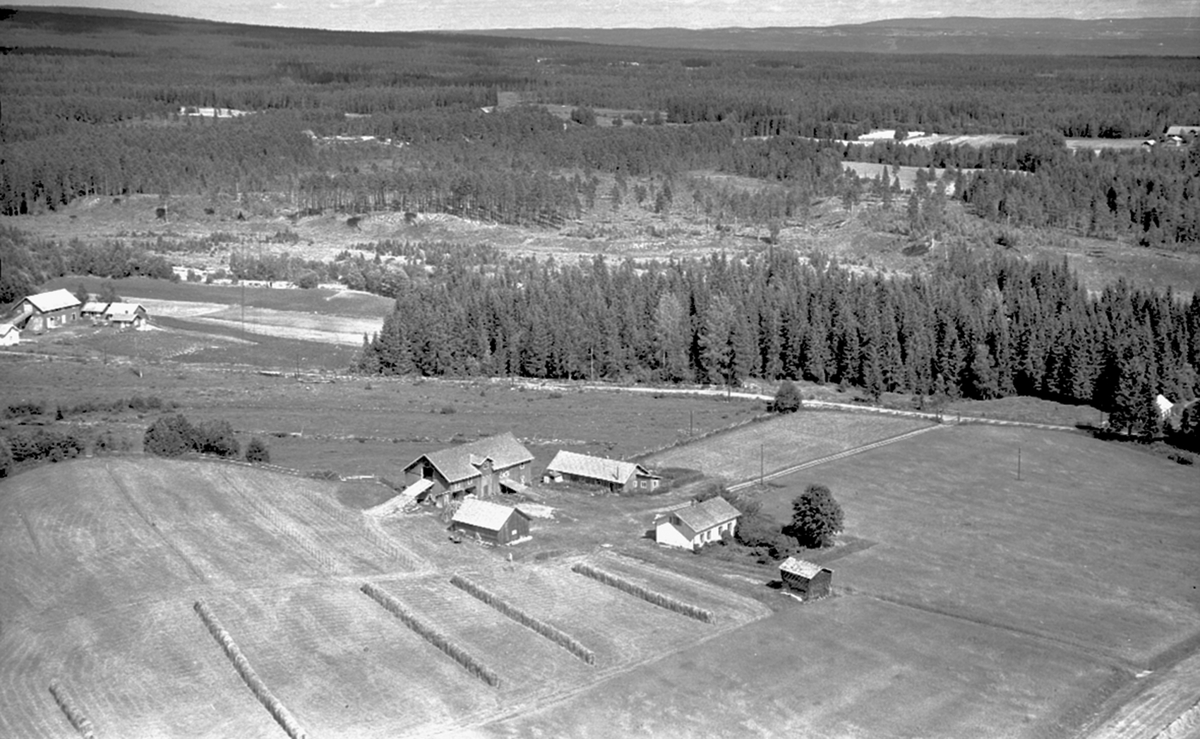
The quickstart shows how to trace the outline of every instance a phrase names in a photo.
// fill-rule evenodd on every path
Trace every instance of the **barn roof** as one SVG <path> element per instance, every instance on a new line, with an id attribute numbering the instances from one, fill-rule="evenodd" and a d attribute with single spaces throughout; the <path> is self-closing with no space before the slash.
<path id="1" fill-rule="evenodd" d="M 452 523 L 458 523 L 492 531 L 500 531 L 514 512 L 524 516 L 527 515 L 514 508 L 474 498 L 466 498 L 462 503 L 452 518 Z"/>
<path id="2" fill-rule="evenodd" d="M 19 334 L 19 330 L 11 323 L 0 323 L 0 337 L 5 336 L 11 332 L 15 332 Z"/>
<path id="3" fill-rule="evenodd" d="M 24 298 L 38 310 L 44 313 L 81 305 L 80 301 L 67 289 L 59 289 L 29 296 Z"/>
<path id="4" fill-rule="evenodd" d="M 718 496 L 696 504 L 674 510 L 670 512 L 679 518 L 681 522 L 697 533 L 705 531 L 735 519 L 740 516 L 740 512 L 722 497 Z"/>
<path id="5" fill-rule="evenodd" d="M 624 484 L 638 473 L 647 476 L 655 477 L 639 464 L 581 454 L 564 450 L 560 450 L 545 470 L 549 472 L 556 472 L 609 482 Z"/>
<path id="6" fill-rule="evenodd" d="M 814 577 L 826 568 L 808 561 L 789 556 L 779 567 L 780 571 L 800 576 L 806 579 L 810 579 Z"/>
<path id="7" fill-rule="evenodd" d="M 427 459 L 442 475 L 447 481 L 453 483 L 476 476 L 480 473 L 478 467 L 487 459 L 491 459 L 493 469 L 500 470 L 533 460 L 533 456 L 509 431 L 469 443 L 429 453 L 417 458 L 404 469 L 410 469 L 422 459 Z"/>
<path id="8" fill-rule="evenodd" d="M 82 305 L 81 311 L 84 313 L 95 314 L 103 314 L 108 308 L 108 303 L 97 301 L 88 301 Z"/>

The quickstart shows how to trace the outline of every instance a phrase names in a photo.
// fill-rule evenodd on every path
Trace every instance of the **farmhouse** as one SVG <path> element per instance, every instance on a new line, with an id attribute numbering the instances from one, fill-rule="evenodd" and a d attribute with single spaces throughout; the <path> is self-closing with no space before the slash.
<path id="1" fill-rule="evenodd" d="M 430 482 L 418 493 L 417 500 L 432 499 L 441 507 L 451 500 L 474 494 L 485 496 L 499 493 L 505 488 L 511 491 L 521 491 L 530 481 L 533 456 L 511 433 L 505 433 L 458 446 L 422 455 L 404 468 L 406 485 L 410 488 L 424 479 Z"/>
<path id="2" fill-rule="evenodd" d="M 105 312 L 108 308 L 109 304 L 101 301 L 97 301 L 89 300 L 82 305 L 81 310 L 81 317 L 95 321 L 104 320 L 104 316 Z"/>
<path id="3" fill-rule="evenodd" d="M 832 570 L 820 566 L 810 562 L 789 556 L 780 566 L 780 575 L 784 586 L 803 595 L 807 599 L 812 599 L 829 596 L 831 589 Z"/>
<path id="4" fill-rule="evenodd" d="M 718 496 L 698 503 L 694 502 L 659 514 L 654 521 L 656 543 L 695 550 L 709 543 L 721 540 L 727 535 L 731 537 L 735 534 L 737 520 L 740 514 L 727 500 Z"/>
<path id="5" fill-rule="evenodd" d="M 610 491 L 655 490 L 661 482 L 661 477 L 651 473 L 639 464 L 598 457 L 560 450 L 545 470 L 543 482 L 571 481 L 606 486 Z"/>
<path id="6" fill-rule="evenodd" d="M 134 303 L 115 302 L 109 304 L 104 314 L 110 324 L 121 327 L 139 328 L 148 322 L 148 313 L 142 305 Z"/>
<path id="7" fill-rule="evenodd" d="M 17 316 L 12 323 L 37 333 L 63 326 L 80 318 L 81 302 L 69 291 L 64 288 L 25 297 L 17 306 Z"/>
<path id="8" fill-rule="evenodd" d="M 467 536 L 488 543 L 499 545 L 508 545 L 529 537 L 530 517 L 516 508 L 473 498 L 468 498 L 463 501 L 451 520 L 451 528 Z"/>
<path id="9" fill-rule="evenodd" d="M 20 332 L 12 323 L 0 323 L 0 346 L 10 346 L 19 344 L 20 338 Z"/>

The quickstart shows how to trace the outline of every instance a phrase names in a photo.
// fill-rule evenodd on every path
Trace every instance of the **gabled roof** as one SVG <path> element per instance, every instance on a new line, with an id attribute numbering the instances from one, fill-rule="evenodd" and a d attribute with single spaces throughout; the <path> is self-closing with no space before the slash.
<path id="1" fill-rule="evenodd" d="M 7 335 L 11 332 L 15 332 L 19 334 L 19 330 L 13 324 L 9 323 L 0 323 L 0 337 Z"/>
<path id="2" fill-rule="evenodd" d="M 59 289 L 51 291 L 28 296 L 24 299 L 41 312 L 49 312 L 82 305 L 80 301 L 67 289 Z"/>
<path id="3" fill-rule="evenodd" d="M 638 464 L 576 453 L 564 450 L 560 450 L 545 470 L 549 473 L 558 472 L 608 482 L 614 482 L 622 485 L 638 474 L 649 477 L 657 477 Z"/>
<path id="4" fill-rule="evenodd" d="M 717 496 L 696 504 L 676 509 L 670 512 L 694 532 L 699 533 L 716 527 L 739 517 L 741 513 L 722 497 Z"/>
<path id="5" fill-rule="evenodd" d="M 124 316 L 129 320 L 133 318 L 139 311 L 145 314 L 145 310 L 142 304 L 121 302 L 115 302 L 109 304 L 105 312 L 112 320 L 117 320 Z"/>
<path id="6" fill-rule="evenodd" d="M 466 498 L 462 503 L 452 518 L 452 523 L 458 523 L 492 531 L 499 531 L 503 529 L 511 515 L 515 513 L 528 517 L 523 513 L 515 508 L 473 498 Z"/>
<path id="7" fill-rule="evenodd" d="M 108 308 L 108 303 L 97 301 L 88 301 L 82 305 L 81 312 L 86 313 L 103 314 Z"/>
<path id="8" fill-rule="evenodd" d="M 469 443 L 429 453 L 415 459 L 404 469 L 409 470 L 422 459 L 428 460 L 442 475 L 448 482 L 452 483 L 478 476 L 480 467 L 486 459 L 491 459 L 493 469 L 500 470 L 533 460 L 533 456 L 509 431 Z"/>
<path id="9" fill-rule="evenodd" d="M 800 576 L 806 579 L 810 579 L 820 573 L 823 569 L 828 569 L 814 563 L 789 556 L 779 567 L 780 571 Z"/>

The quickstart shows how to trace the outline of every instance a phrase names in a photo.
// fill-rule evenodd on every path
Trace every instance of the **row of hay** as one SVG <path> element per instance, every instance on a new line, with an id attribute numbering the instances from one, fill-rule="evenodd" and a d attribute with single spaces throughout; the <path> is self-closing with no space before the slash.
<path id="1" fill-rule="evenodd" d="M 58 706 L 78 733 L 85 739 L 95 739 L 94 728 L 91 721 L 82 712 L 65 688 L 56 680 L 52 680 L 49 685 L 49 690 Z"/>
<path id="2" fill-rule="evenodd" d="M 253 693 L 285 731 L 291 739 L 304 739 L 307 735 L 284 705 L 272 695 L 269 689 L 256 673 L 232 637 L 219 622 L 215 615 L 204 601 L 199 600 L 194 604 L 194 608 L 209 631 L 223 649 L 226 655 L 244 681 Z"/>
<path id="3" fill-rule="evenodd" d="M 500 687 L 500 677 L 492 670 L 480 662 L 472 655 L 434 627 L 422 620 L 391 595 L 371 583 L 364 583 L 360 590 L 398 618 L 413 631 L 453 659 L 474 675 L 492 687 Z"/>
<path id="4" fill-rule="evenodd" d="M 475 583 L 455 573 L 450 580 L 452 584 L 500 612 L 502 614 L 562 647 L 589 665 L 595 665 L 595 653 L 573 637 L 550 624 L 529 614 Z"/>
<path id="5" fill-rule="evenodd" d="M 715 623 L 715 616 L 713 612 L 679 600 L 671 596 L 657 592 L 612 573 L 601 570 L 583 562 L 573 565 L 572 571 L 642 599 L 650 603 L 705 623 Z"/>

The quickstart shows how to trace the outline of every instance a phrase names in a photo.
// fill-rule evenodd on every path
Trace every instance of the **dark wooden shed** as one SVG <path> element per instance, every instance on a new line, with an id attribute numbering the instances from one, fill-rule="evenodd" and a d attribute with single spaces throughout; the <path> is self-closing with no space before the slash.
<path id="1" fill-rule="evenodd" d="M 780 566 L 780 574 L 784 587 L 791 591 L 801 594 L 805 599 L 814 599 L 827 596 L 831 593 L 832 570 L 804 560 L 789 557 Z"/>

